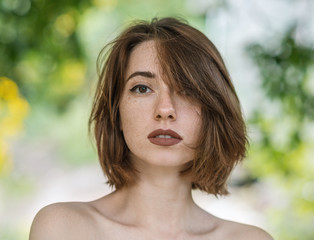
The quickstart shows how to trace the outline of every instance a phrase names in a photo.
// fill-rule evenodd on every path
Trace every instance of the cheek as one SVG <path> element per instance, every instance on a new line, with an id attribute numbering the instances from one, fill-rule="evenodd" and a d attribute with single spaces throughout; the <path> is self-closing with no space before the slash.
<path id="1" fill-rule="evenodd" d="M 131 106 L 130 105 L 130 98 L 126 96 L 125 97 L 126 93 L 124 93 L 120 101 L 119 107 L 120 123 L 120 128 L 123 132 L 125 129 L 125 128 L 131 124 L 132 124 L 131 118 L 132 120 L 132 115 L 131 115 L 134 110 L 130 109 L 133 107 Z"/>
<path id="2" fill-rule="evenodd" d="M 191 141 L 192 146 L 193 145 L 197 143 L 199 138 L 202 125 L 202 118 L 200 109 L 196 107 L 195 107 L 189 111 L 188 112 L 187 118 L 189 118 L 189 123 L 185 123 L 189 126 L 192 126 L 187 130 L 189 131 L 188 133 L 190 137 Z"/>
<path id="3" fill-rule="evenodd" d="M 145 116 L 143 116 L 143 109 L 140 104 L 134 103 L 134 100 L 126 99 L 125 100 L 121 102 L 120 109 L 120 122 L 121 130 L 123 131 L 124 137 L 126 141 L 129 141 L 136 137 L 140 135 L 142 130 L 145 129 Z"/>

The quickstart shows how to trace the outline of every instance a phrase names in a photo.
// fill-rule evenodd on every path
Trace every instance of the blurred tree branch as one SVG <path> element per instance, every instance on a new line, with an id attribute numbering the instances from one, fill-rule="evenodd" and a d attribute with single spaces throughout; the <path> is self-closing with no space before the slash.
<path id="1" fill-rule="evenodd" d="M 314 221 L 314 164 L 313 160 L 314 138 L 309 132 L 313 132 L 314 108 L 314 78 L 313 74 L 314 50 L 312 46 L 307 46 L 297 41 L 295 35 L 298 26 L 295 24 L 289 28 L 278 42 L 266 41 L 252 44 L 247 47 L 247 52 L 258 67 L 261 78 L 261 86 L 265 94 L 265 101 L 259 105 L 249 122 L 250 126 L 255 132 L 255 136 L 249 156 L 250 160 L 248 165 L 253 175 L 263 178 L 271 178 L 276 179 L 277 183 L 276 187 L 282 187 L 285 191 L 284 199 L 289 205 L 287 213 L 285 209 L 273 209 L 272 214 L 273 223 L 277 228 L 279 239 L 291 240 L 300 238 L 309 240 L 313 239 L 314 231 L 311 226 Z M 276 112 L 269 112 L 268 110 L 275 107 Z"/>

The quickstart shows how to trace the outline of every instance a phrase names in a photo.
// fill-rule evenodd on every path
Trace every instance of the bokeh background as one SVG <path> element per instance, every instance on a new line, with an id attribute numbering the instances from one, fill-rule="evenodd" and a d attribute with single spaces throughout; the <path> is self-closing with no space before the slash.
<path id="1" fill-rule="evenodd" d="M 192 193 L 196 202 L 205 209 L 221 217 L 259 226 L 271 233 L 276 240 L 314 240 L 314 40 L 314 1 L 306 0 L 110 0 L 0 0 L 0 240 L 27 239 L 32 220 L 37 211 L 45 205 L 59 201 L 90 201 L 112 191 L 106 185 L 98 163 L 95 150 L 88 135 L 87 121 L 91 107 L 92 95 L 97 77 L 95 64 L 97 56 L 102 47 L 113 38 L 132 20 L 169 16 L 186 18 L 189 23 L 204 32 L 220 50 L 226 62 L 243 106 L 243 110 L 248 126 L 250 148 L 244 163 L 237 167 L 230 181 L 231 196 L 217 199 L 199 192 Z"/>

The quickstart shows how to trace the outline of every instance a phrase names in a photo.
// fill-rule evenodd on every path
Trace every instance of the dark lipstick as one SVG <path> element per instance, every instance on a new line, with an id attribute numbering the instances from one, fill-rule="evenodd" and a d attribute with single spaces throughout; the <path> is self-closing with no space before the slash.
<path id="1" fill-rule="evenodd" d="M 161 146 L 171 146 L 179 143 L 182 139 L 182 138 L 179 134 L 174 131 L 169 129 L 165 130 L 161 129 L 157 129 L 149 134 L 148 137 L 151 143 Z"/>

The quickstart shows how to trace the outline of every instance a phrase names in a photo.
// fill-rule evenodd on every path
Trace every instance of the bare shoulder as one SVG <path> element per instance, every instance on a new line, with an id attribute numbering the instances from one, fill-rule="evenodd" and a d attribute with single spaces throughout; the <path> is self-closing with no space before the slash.
<path id="1" fill-rule="evenodd" d="M 258 227 L 250 225 L 235 222 L 231 221 L 223 220 L 223 226 L 224 228 L 229 230 L 227 236 L 230 239 L 252 240 L 250 239 L 258 240 L 273 240 L 272 236 L 262 229 Z"/>
<path id="2" fill-rule="evenodd" d="M 197 218 L 197 227 L 194 226 L 194 229 L 198 229 L 197 232 L 201 233 L 203 239 L 212 239 L 223 240 L 227 239 L 238 240 L 273 240 L 273 238 L 265 231 L 255 226 L 240 223 L 228 220 L 226 220 L 211 214 L 210 213 L 199 208 L 201 210 L 198 216 L 202 216 Z"/>
<path id="3" fill-rule="evenodd" d="M 87 203 L 71 202 L 66 203 L 57 203 L 49 205 L 40 210 L 35 217 L 31 229 L 30 236 L 30 240 L 34 240 L 41 239 L 39 240 L 68 239 L 66 240 L 75 239 L 87 239 L 87 235 L 89 236 L 88 239 L 93 239 L 89 235 L 91 231 L 93 224 L 93 218 L 91 213 L 93 210 L 91 206 Z"/>

